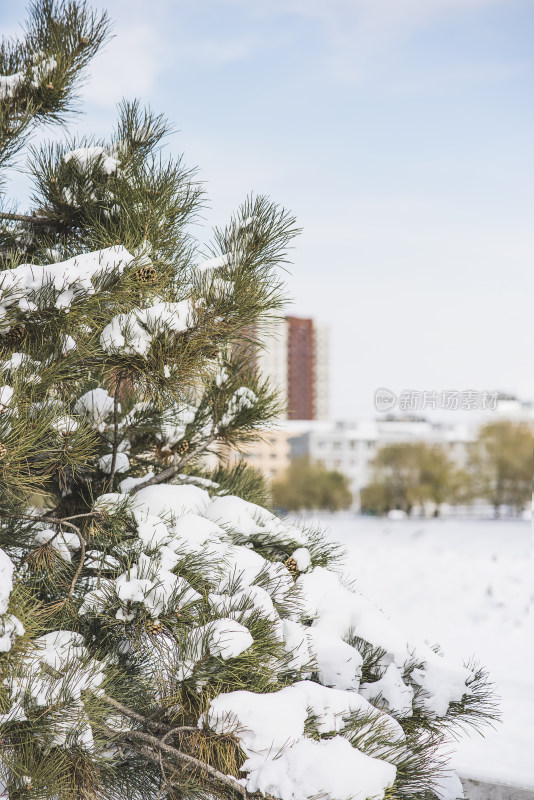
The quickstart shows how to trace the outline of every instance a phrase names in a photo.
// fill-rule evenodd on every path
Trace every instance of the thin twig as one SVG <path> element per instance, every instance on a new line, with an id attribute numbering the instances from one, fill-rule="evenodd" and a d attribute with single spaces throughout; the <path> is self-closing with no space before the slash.
<path id="1" fill-rule="evenodd" d="M 36 523 L 41 523 L 44 521 L 51 524 L 60 525 L 69 521 L 84 518 L 96 516 L 98 512 L 93 510 L 93 511 L 62 518 L 54 517 L 49 517 L 44 515 L 40 516 L 13 514 L 2 514 L 2 518 L 8 518 L 24 520 Z"/>
<path id="2" fill-rule="evenodd" d="M 58 519 L 58 522 L 65 522 L 82 518 L 93 517 L 99 512 L 92 511 L 90 512 L 84 513 Z M 55 521 L 54 518 L 50 518 L 49 521 Z"/>
<path id="3" fill-rule="evenodd" d="M 127 746 L 133 750 L 133 751 L 142 755 L 156 764 L 161 766 L 163 764 L 172 773 L 176 773 L 176 767 L 166 759 L 163 758 L 162 754 L 156 755 L 147 747 L 130 741 Z M 179 785 L 179 782 L 175 780 L 171 777 L 169 780 L 170 785 Z M 112 733 L 105 729 L 104 729 L 106 733 Z"/>
<path id="4" fill-rule="evenodd" d="M 72 581 L 68 594 L 68 598 L 72 598 L 77 582 L 80 576 L 85 562 L 86 544 L 85 540 L 77 526 L 70 522 L 63 520 L 62 524 L 73 529 L 77 535 L 80 543 L 81 554 L 79 564 Z"/>
<path id="5" fill-rule="evenodd" d="M 170 757 L 175 759 L 185 765 L 199 769 L 205 776 L 214 781 L 221 783 L 246 796 L 246 789 L 241 785 L 237 779 L 223 773 L 200 760 L 164 743 L 156 737 L 139 731 L 128 731 L 118 736 L 122 739 L 136 739 L 157 748 L 162 751 Z"/>
<path id="6" fill-rule="evenodd" d="M 121 378 L 119 378 L 116 383 L 114 395 L 113 416 L 113 426 L 114 434 L 112 452 L 112 457 L 110 470 L 109 487 L 108 491 L 113 491 L 113 484 L 115 476 L 119 440 L 119 414 L 118 410 L 119 404 L 119 393 L 121 382 Z"/>
<path id="7" fill-rule="evenodd" d="M 56 221 L 44 216 L 28 215 L 4 212 L 0 212 L 0 219 L 25 222 L 41 225 L 53 225 Z"/>
<path id="8" fill-rule="evenodd" d="M 134 711 L 113 698 L 110 697 L 104 694 L 99 697 L 120 712 L 132 719 L 154 730 L 160 731 L 164 730 L 168 732 L 172 730 L 171 726 L 164 723 L 160 723 L 153 721 Z"/>
<path id="9" fill-rule="evenodd" d="M 68 598 L 72 597 L 76 584 L 79 578 L 84 565 L 86 549 L 86 542 L 79 528 L 68 520 L 78 518 L 74 515 L 73 517 L 61 519 L 47 519 L 47 522 L 58 525 L 58 531 L 44 544 L 50 545 L 62 531 L 61 529 L 63 525 L 72 529 L 76 534 L 79 540 L 81 553 L 79 564 L 72 581 L 68 594 Z M 41 519 L 28 515 L 4 514 L 4 518 L 18 519 L 38 523 Z M 91 514 L 77 515 L 80 516 L 91 516 Z"/>
<path id="10" fill-rule="evenodd" d="M 201 732 L 199 728 L 192 726 L 178 726 L 180 727 L 173 728 L 166 733 L 163 737 L 161 741 L 164 742 L 171 736 L 187 732 L 192 732 L 197 734 Z"/>
<path id="11" fill-rule="evenodd" d="M 131 488 L 127 493 L 131 495 L 135 494 L 142 489 L 150 486 L 159 484 L 172 477 L 178 473 L 183 467 L 186 464 L 195 457 L 208 448 L 211 443 L 217 439 L 217 434 L 211 434 L 201 446 L 181 458 L 179 462 L 169 467 L 153 477 Z"/>

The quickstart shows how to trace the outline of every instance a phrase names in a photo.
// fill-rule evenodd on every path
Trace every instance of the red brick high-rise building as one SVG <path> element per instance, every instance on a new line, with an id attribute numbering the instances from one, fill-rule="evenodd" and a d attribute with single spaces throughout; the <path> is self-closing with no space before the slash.
<path id="1" fill-rule="evenodd" d="M 288 376 L 287 397 L 288 419 L 293 420 L 311 420 L 316 418 L 316 360 L 315 331 L 312 319 L 289 316 L 286 318 L 287 328 L 287 366 Z"/>
<path id="2" fill-rule="evenodd" d="M 281 401 L 287 410 L 283 418 L 290 420 L 327 420 L 329 416 L 329 332 L 327 326 L 318 324 L 311 318 L 303 318 L 292 316 L 287 316 L 270 328 L 263 342 L 263 348 L 256 353 L 257 364 L 264 376 L 269 378 L 273 386 L 277 389 Z"/>

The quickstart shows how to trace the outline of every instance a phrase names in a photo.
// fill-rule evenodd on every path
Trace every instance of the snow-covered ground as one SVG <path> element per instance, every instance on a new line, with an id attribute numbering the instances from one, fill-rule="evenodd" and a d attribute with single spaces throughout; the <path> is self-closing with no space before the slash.
<path id="1" fill-rule="evenodd" d="M 509 783 L 534 789 L 534 759 L 531 752 L 534 739 L 534 637 L 528 613 L 532 583 L 531 530 L 529 522 L 517 520 L 437 520 L 411 519 L 396 521 L 358 517 L 348 514 L 306 516 L 305 522 L 315 521 L 348 549 L 347 572 L 358 581 L 359 587 L 405 629 L 423 639 L 439 643 L 446 654 L 465 661 L 474 655 L 489 670 L 501 700 L 502 721 L 494 732 L 489 728 L 483 737 L 474 732 L 458 744 L 454 763 L 460 774 L 473 779 Z"/>

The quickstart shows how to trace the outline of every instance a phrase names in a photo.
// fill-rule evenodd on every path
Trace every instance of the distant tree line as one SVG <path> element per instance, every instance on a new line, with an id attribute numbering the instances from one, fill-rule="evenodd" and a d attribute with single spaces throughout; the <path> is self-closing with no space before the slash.
<path id="1" fill-rule="evenodd" d="M 525 423 L 500 421 L 487 424 L 480 431 L 476 441 L 467 446 L 467 456 L 464 467 L 458 466 L 443 446 L 420 443 L 388 444 L 379 450 L 372 463 L 372 481 L 362 490 L 360 499 L 362 512 L 383 514 L 397 508 L 410 514 L 413 509 L 433 505 L 435 514 L 439 515 L 440 506 L 444 503 L 454 505 L 470 503 L 478 499 L 488 501 L 493 507 L 495 516 L 499 516 L 503 505 L 518 514 L 523 510 L 532 493 L 534 434 L 532 427 Z"/>
<path id="2" fill-rule="evenodd" d="M 272 488 L 273 503 L 275 507 L 289 511 L 298 511 L 304 509 L 314 510 L 318 509 L 334 511 L 350 508 L 353 500 L 347 477 L 343 473 L 326 469 L 321 463 L 312 463 L 306 458 L 300 458 L 292 461 L 283 478 L 273 483 Z"/>
<path id="3" fill-rule="evenodd" d="M 534 430 L 529 424 L 507 421 L 491 422 L 481 428 L 476 441 L 468 445 L 466 461 L 461 467 L 453 458 L 445 446 L 420 443 L 397 443 L 380 447 L 372 463 L 372 480 L 361 492 L 360 500 L 362 512 L 374 514 L 385 514 L 394 509 L 402 510 L 409 514 L 422 508 L 439 516 L 441 504 L 465 505 L 483 499 L 492 505 L 496 517 L 504 506 L 516 513 L 521 513 L 531 496 L 534 467 Z M 321 463 L 312 463 L 307 458 L 294 459 L 290 467 L 282 478 L 272 483 L 273 506 L 290 511 L 321 509 L 335 511 L 349 508 L 353 502 L 348 478 L 338 471 L 329 470 Z"/>

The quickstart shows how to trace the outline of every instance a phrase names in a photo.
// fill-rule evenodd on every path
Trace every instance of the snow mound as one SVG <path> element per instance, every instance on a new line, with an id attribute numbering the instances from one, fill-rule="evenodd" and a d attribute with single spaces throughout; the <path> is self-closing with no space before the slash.
<path id="1" fill-rule="evenodd" d="M 164 485 L 160 484 L 141 489 L 135 496 L 135 504 L 138 511 L 157 516 L 169 515 L 177 519 L 186 513 L 203 514 L 210 503 L 210 496 L 204 489 L 191 485 Z"/>
<path id="2" fill-rule="evenodd" d="M 395 780 L 396 768 L 385 761 L 365 755 L 340 736 L 318 742 L 305 736 L 305 723 L 310 714 L 314 715 L 319 733 L 340 732 L 346 718 L 352 713 L 360 711 L 378 720 L 380 714 L 356 692 L 346 692 L 330 689 L 308 681 L 303 681 L 276 692 L 262 695 L 244 691 L 222 694 L 213 700 L 206 715 L 199 720 L 199 728 L 206 724 L 218 733 L 235 733 L 248 759 L 241 769 L 248 774 L 244 783 L 249 791 L 267 792 L 285 800 L 313 798 L 320 791 L 333 800 L 347 800 L 352 797 L 384 797 L 384 792 Z M 385 725 L 393 741 L 403 740 L 403 730 L 393 720 L 385 718 Z"/>
<path id="3" fill-rule="evenodd" d="M 251 756 L 241 768 L 248 774 L 245 783 L 247 791 L 273 795 L 284 800 L 311 800 L 319 795 L 335 800 L 366 800 L 371 797 L 375 800 L 382 800 L 387 789 L 393 785 L 397 769 L 385 761 L 370 757 L 353 747 L 342 736 L 327 740 L 315 741 L 311 739 L 302 739 L 276 757 Z"/>

